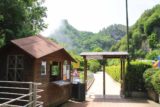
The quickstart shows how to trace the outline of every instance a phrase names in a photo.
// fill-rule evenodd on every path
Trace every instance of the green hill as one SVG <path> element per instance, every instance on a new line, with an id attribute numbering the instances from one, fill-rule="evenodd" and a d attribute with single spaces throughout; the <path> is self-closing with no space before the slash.
<path id="1" fill-rule="evenodd" d="M 62 45 L 68 50 L 75 51 L 77 53 L 79 53 L 83 51 L 95 51 L 99 50 L 108 51 L 112 45 L 116 43 L 116 41 L 121 39 L 125 34 L 124 26 L 122 25 L 112 25 L 107 28 L 102 29 L 102 30 L 97 33 L 90 32 L 84 31 L 80 31 L 75 28 L 71 25 L 69 24 L 67 20 L 63 20 L 61 25 L 54 33 L 50 35 L 51 36 L 49 37 L 54 39 Z"/>
<path id="2" fill-rule="evenodd" d="M 114 39 L 118 41 L 119 40 L 126 34 L 126 26 L 119 24 L 116 24 L 112 25 L 108 26 L 110 27 L 104 28 L 98 33 L 101 35 L 109 35 L 114 38 Z"/>

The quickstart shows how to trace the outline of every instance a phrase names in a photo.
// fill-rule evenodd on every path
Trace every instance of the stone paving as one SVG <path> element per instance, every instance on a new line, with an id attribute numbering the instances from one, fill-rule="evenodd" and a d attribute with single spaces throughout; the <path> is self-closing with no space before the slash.
<path id="1" fill-rule="evenodd" d="M 105 98 L 102 94 L 103 94 L 103 76 L 102 72 L 97 72 L 99 73 L 94 74 L 95 78 L 95 80 L 93 84 L 88 91 L 86 95 L 86 101 L 82 102 L 78 102 L 72 101 L 71 100 L 66 103 L 60 106 L 63 107 L 160 107 L 160 104 L 154 102 L 147 99 L 124 99 L 120 98 L 119 93 L 120 95 L 120 84 L 115 81 L 107 74 L 106 75 L 106 94 Z"/>

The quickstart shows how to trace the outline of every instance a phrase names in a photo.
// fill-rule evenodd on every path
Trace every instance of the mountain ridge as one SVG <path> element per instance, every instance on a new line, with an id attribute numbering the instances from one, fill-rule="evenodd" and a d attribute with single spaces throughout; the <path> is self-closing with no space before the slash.
<path id="1" fill-rule="evenodd" d="M 126 27 L 124 25 L 116 24 L 110 26 L 106 28 L 104 28 L 97 33 L 90 32 L 86 31 L 80 31 L 75 28 L 71 25 L 69 24 L 67 20 L 63 20 L 61 25 L 55 32 L 50 35 L 50 38 L 56 39 L 55 40 L 68 50 L 76 51 L 76 53 L 79 53 L 85 51 L 93 51 L 97 49 L 95 48 L 98 48 L 104 51 L 108 51 L 112 45 L 123 37 L 126 33 L 124 28 Z"/>

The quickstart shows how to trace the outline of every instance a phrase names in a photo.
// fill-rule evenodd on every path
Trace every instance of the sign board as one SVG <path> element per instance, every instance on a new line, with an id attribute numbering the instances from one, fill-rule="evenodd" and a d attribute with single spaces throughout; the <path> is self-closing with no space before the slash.
<path id="1" fill-rule="evenodd" d="M 79 68 L 80 66 L 80 62 L 78 60 L 77 63 L 72 62 L 74 63 L 72 63 L 74 69 L 75 68 Z"/>
<path id="2" fill-rule="evenodd" d="M 93 59 L 102 60 L 103 58 L 103 56 L 99 55 L 88 55 L 90 56 L 86 56 L 87 61 L 89 59 Z"/>

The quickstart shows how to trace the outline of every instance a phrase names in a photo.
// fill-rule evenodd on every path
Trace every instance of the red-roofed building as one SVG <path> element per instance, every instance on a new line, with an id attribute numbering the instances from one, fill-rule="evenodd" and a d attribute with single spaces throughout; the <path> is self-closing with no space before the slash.
<path id="1" fill-rule="evenodd" d="M 51 104 L 56 105 L 62 103 L 70 98 L 71 90 L 71 84 L 66 82 L 58 82 L 61 80 L 70 80 L 70 68 L 71 62 L 72 62 L 76 61 L 68 54 L 64 48 L 53 42 L 39 35 L 35 36 L 32 36 L 24 38 L 13 40 L 12 40 L 10 44 L 8 44 L 0 49 L 0 80 L 15 81 L 29 81 L 38 82 L 42 83 L 41 87 L 44 91 L 41 94 L 42 98 L 40 99 L 44 102 L 44 106 L 47 106 Z"/>

